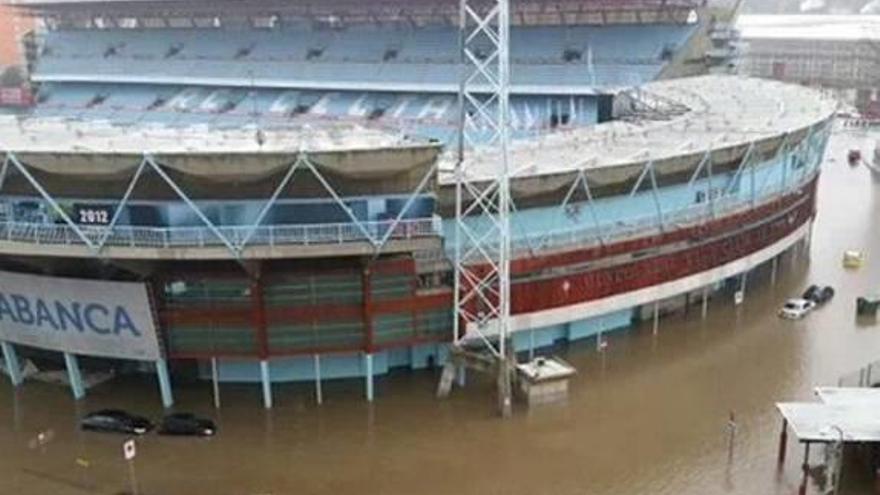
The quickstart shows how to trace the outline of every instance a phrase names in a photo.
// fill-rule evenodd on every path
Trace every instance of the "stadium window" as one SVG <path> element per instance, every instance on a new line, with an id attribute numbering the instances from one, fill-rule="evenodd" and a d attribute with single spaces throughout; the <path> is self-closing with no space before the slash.
<path id="1" fill-rule="evenodd" d="M 147 111 L 150 111 L 155 110 L 165 105 L 167 101 L 167 99 L 161 96 L 159 96 L 149 104 L 146 108 Z"/>
<path id="2" fill-rule="evenodd" d="M 96 94 L 87 102 L 86 107 L 91 108 L 98 106 L 102 104 L 107 100 L 108 96 L 107 94 Z"/>
<path id="3" fill-rule="evenodd" d="M 176 43 L 171 45 L 165 55 L 166 59 L 174 57 L 179 54 L 180 54 L 184 47 L 183 43 Z"/>
<path id="4" fill-rule="evenodd" d="M 562 58 L 564 62 L 569 63 L 577 62 L 581 60 L 583 55 L 581 50 L 576 49 L 572 48 L 567 48 L 563 51 Z"/>
<path id="5" fill-rule="evenodd" d="M 255 47 L 254 45 L 249 45 L 251 46 L 243 47 L 239 48 L 239 49 L 233 57 L 237 60 L 247 58 L 252 52 Z"/>
<path id="6" fill-rule="evenodd" d="M 103 54 L 104 58 L 107 58 L 118 55 L 120 49 L 124 47 L 124 43 L 121 43 L 117 45 L 111 45 L 107 47 Z"/>
<path id="7" fill-rule="evenodd" d="M 571 120 L 570 114 L 566 113 L 559 113 L 553 112 L 550 117 L 550 128 L 556 128 L 560 126 L 566 126 L 570 124 Z"/>

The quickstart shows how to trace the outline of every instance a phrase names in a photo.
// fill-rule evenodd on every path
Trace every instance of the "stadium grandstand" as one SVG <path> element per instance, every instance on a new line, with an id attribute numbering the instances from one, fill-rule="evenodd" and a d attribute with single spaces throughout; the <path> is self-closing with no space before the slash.
<path id="1" fill-rule="evenodd" d="M 456 148 L 464 146 L 475 184 L 497 173 L 480 141 L 461 142 L 459 2 L 450 0 L 84 1 L 18 1 L 18 7 L 43 27 L 30 38 L 30 76 L 37 102 L 27 115 L 1 117 L 0 268 L 34 276 L 33 285 L 51 293 L 51 279 L 141 283 L 150 297 L 123 301 L 153 314 L 157 352 L 122 352 L 116 357 L 149 356 L 155 361 L 166 406 L 172 402 L 170 381 L 188 374 L 224 382 L 262 382 L 265 406 L 272 407 L 272 382 L 362 377 L 372 401 L 374 377 L 397 367 L 421 369 L 445 362 L 453 335 L 453 257 L 464 241 L 456 238 Z M 715 20 L 699 0 L 521 0 L 513 4 L 511 42 L 512 275 L 513 344 L 518 351 L 600 335 L 660 312 L 661 305 L 710 296 L 764 263 L 771 263 L 810 234 L 820 165 L 834 105 L 808 89 L 773 82 L 708 74 L 720 58 L 709 56 Z M 35 348 L 62 352 L 74 383 L 79 375 L 78 354 L 114 358 L 61 340 L 27 338 L 0 332 L 6 363 L 41 354 Z M 0 281 L 0 320 L 27 328 L 17 303 L 5 305 Z M 487 219 L 470 215 L 465 221 L 476 226 Z"/>

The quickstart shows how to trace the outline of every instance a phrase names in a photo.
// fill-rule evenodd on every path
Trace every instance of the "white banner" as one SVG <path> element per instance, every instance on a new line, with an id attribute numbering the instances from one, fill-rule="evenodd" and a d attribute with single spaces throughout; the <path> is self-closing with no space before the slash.
<path id="1" fill-rule="evenodd" d="M 156 330 L 145 283 L 114 282 L 39 276 L 0 271 L 0 340 L 39 348 L 92 356 L 151 361 L 159 359 L 160 354 Z"/>

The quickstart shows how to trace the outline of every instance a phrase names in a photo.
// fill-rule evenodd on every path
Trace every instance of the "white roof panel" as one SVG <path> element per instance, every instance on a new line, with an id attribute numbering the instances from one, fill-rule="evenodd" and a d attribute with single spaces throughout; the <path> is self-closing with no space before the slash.
<path id="1" fill-rule="evenodd" d="M 833 387 L 819 387 L 814 390 L 817 396 L 824 404 L 843 405 L 869 405 L 880 409 L 880 388 L 848 387 L 849 388 Z"/>
<path id="2" fill-rule="evenodd" d="M 777 403 L 777 407 L 792 429 L 799 440 L 813 442 L 831 442 L 840 439 L 840 434 L 836 428 L 842 430 L 845 442 L 880 442 L 880 417 L 877 413 L 877 405 L 857 404 L 797 403 Z"/>

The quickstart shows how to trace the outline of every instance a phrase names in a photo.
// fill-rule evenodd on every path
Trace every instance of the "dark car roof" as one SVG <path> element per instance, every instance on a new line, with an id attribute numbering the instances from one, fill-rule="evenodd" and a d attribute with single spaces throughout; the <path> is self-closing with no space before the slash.
<path id="1" fill-rule="evenodd" d="M 175 413 L 167 416 L 166 415 L 166 419 L 195 419 L 196 417 L 194 414 L 190 413 Z"/>
<path id="2" fill-rule="evenodd" d="M 131 415 L 125 411 L 114 409 L 103 409 L 89 413 L 86 417 L 106 416 L 115 417 L 131 417 Z"/>

